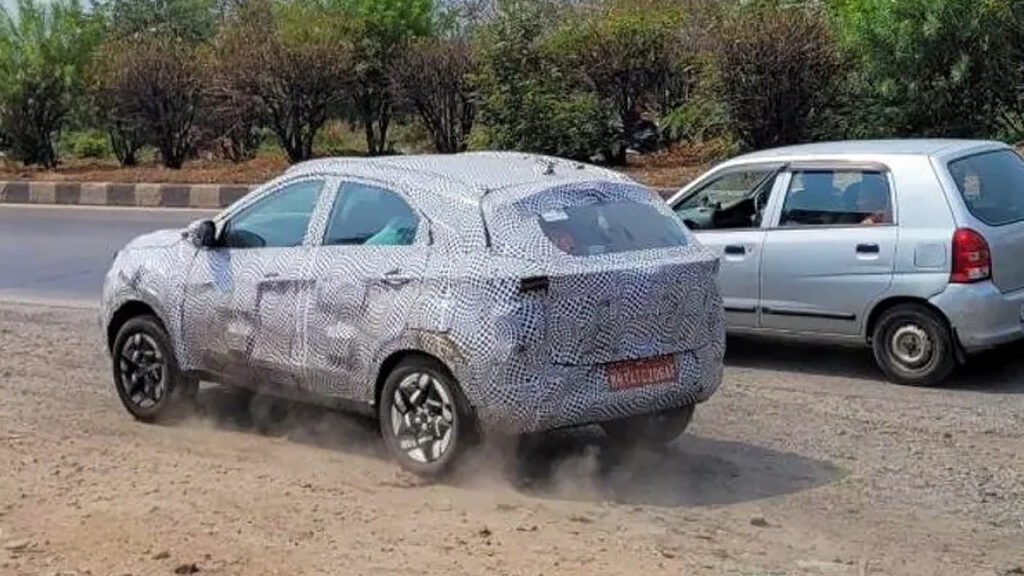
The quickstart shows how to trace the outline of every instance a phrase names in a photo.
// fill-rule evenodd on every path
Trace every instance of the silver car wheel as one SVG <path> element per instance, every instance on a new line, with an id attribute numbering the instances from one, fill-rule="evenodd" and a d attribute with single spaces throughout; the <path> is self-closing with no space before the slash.
<path id="1" fill-rule="evenodd" d="M 894 358 L 901 363 L 909 367 L 916 367 L 927 363 L 931 358 L 933 351 L 933 344 L 925 329 L 915 324 L 905 324 L 894 331 L 890 341 L 890 349 Z"/>
<path id="2" fill-rule="evenodd" d="M 119 357 L 119 381 L 129 400 L 140 408 L 147 409 L 159 404 L 167 392 L 167 368 L 165 360 L 156 341 L 147 334 L 139 332 L 127 339 L 121 349 Z"/>
<path id="3" fill-rule="evenodd" d="M 425 372 L 415 372 L 403 378 L 395 389 L 391 411 L 391 423 L 392 431 L 399 447 L 407 457 L 416 462 L 425 464 L 437 461 L 448 451 L 453 442 L 454 424 L 455 420 L 454 405 L 451 395 L 444 384 Z"/>

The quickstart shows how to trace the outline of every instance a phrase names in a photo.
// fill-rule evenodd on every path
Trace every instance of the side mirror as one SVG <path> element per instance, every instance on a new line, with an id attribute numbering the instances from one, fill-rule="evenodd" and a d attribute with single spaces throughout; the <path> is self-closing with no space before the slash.
<path id="1" fill-rule="evenodd" d="M 189 226 L 187 232 L 192 242 L 197 248 L 210 247 L 215 244 L 216 236 L 216 227 L 212 220 L 200 220 Z"/>

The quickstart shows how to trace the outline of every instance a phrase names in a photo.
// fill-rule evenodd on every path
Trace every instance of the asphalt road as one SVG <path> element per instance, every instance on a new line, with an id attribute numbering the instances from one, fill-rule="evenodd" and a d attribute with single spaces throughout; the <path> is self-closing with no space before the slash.
<path id="1" fill-rule="evenodd" d="M 176 228 L 213 213 L 199 210 L 22 206 L 0 205 L 0 299 L 31 301 L 58 301 L 77 304 L 92 304 L 98 302 L 103 278 L 116 250 L 136 235 L 163 228 Z"/>

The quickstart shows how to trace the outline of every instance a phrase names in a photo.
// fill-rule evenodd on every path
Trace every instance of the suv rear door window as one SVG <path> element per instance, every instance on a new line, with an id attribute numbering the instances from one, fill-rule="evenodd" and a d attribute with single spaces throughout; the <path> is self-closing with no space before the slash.
<path id="1" fill-rule="evenodd" d="M 1024 220 L 1024 162 L 1013 150 L 1000 150 L 966 157 L 949 163 L 949 172 L 956 184 L 967 208 L 976 218 L 991 226 L 998 226 L 1018 222 Z"/>

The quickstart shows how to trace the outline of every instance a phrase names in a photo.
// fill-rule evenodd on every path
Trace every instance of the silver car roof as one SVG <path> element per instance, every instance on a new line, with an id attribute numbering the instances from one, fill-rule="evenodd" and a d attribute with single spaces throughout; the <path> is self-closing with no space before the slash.
<path id="1" fill-rule="evenodd" d="M 366 158 L 338 157 L 316 159 L 295 164 L 286 171 L 287 175 L 299 175 L 307 173 L 333 173 L 355 177 L 377 175 L 383 171 L 404 173 L 400 176 L 415 177 L 419 186 L 425 189 L 433 189 L 446 195 L 458 194 L 466 200 L 477 201 L 487 193 L 512 187 L 521 188 L 530 186 L 545 187 L 555 184 L 592 181 L 609 181 L 637 184 L 634 180 L 621 173 L 592 165 L 544 155 L 513 152 L 482 151 L 453 154 L 431 154 Z"/>
<path id="2" fill-rule="evenodd" d="M 956 139 L 892 139 L 890 140 L 853 140 L 824 142 L 786 146 L 752 152 L 735 157 L 722 164 L 745 163 L 757 161 L 780 161 L 821 158 L 836 159 L 846 158 L 857 159 L 902 155 L 924 156 L 945 158 L 958 156 L 976 150 L 1007 146 L 1002 142 L 986 140 Z"/>

